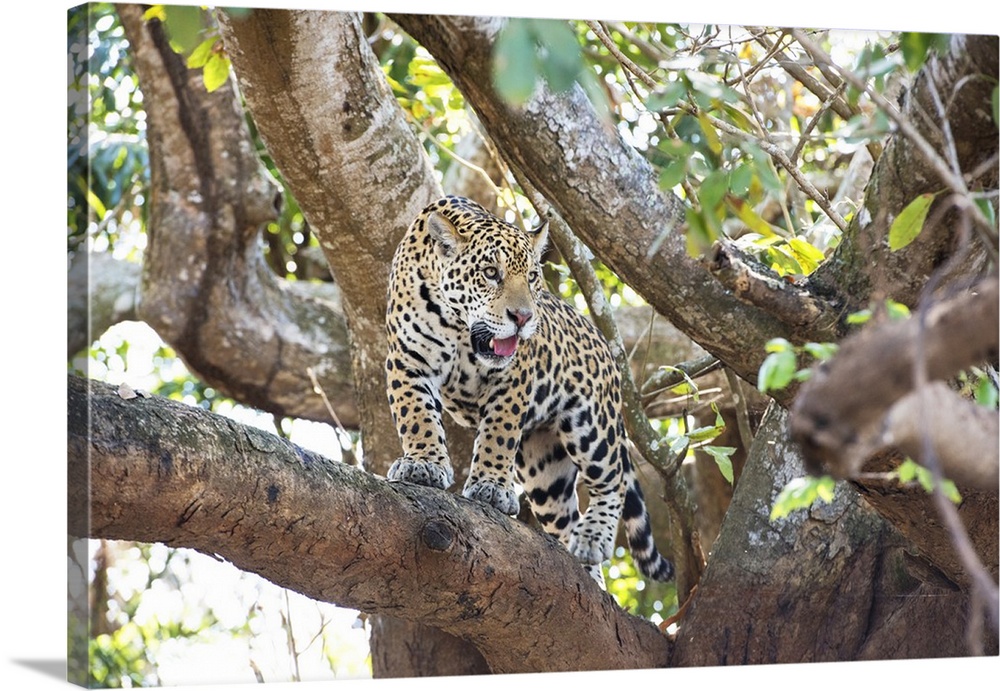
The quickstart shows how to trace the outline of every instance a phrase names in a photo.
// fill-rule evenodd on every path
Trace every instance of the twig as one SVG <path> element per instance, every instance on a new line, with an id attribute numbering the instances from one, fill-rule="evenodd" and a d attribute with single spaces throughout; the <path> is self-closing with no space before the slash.
<path id="1" fill-rule="evenodd" d="M 788 55 L 784 53 L 784 47 L 773 53 L 779 55 L 781 59 L 775 61 L 789 76 L 795 79 L 816 96 L 825 101 L 839 87 L 842 80 L 836 80 L 837 85 L 832 87 L 822 83 L 814 77 Z M 848 120 L 861 113 L 860 109 L 851 105 L 842 98 L 838 97 L 833 100 L 831 107 L 842 119 Z M 878 160 L 882 147 L 878 142 L 868 141 L 866 147 L 874 160 Z M 775 44 L 771 44 L 763 35 L 759 35 L 756 39 L 759 44 L 770 50 L 779 47 Z"/>
<path id="2" fill-rule="evenodd" d="M 625 56 L 615 44 L 613 40 L 600 23 L 588 19 L 585 23 L 595 34 L 602 43 L 628 72 L 632 73 L 650 89 L 655 89 L 657 82 L 629 58 Z"/>
<path id="3" fill-rule="evenodd" d="M 301 675 L 299 665 L 299 654 L 297 650 L 292 625 L 290 604 L 287 587 L 283 591 L 285 602 L 285 612 L 281 613 L 282 624 L 286 632 L 289 653 L 292 659 L 293 665 L 293 681 L 301 681 Z"/>
<path id="4" fill-rule="evenodd" d="M 320 395 L 329 413 L 337 431 L 338 437 L 341 441 L 342 450 L 346 452 L 350 451 L 350 435 L 339 419 L 336 413 L 323 389 L 320 385 L 312 367 L 307 367 L 306 370 L 313 386 L 313 390 Z M 350 465 L 357 465 L 357 460 L 352 451 Z M 348 440 L 348 444 L 345 446 L 344 440 Z"/>
<path id="5" fill-rule="evenodd" d="M 898 109 L 863 80 L 851 71 L 840 67 L 833 63 L 813 41 L 800 30 L 792 29 L 793 36 L 813 57 L 814 61 L 822 61 L 833 69 L 854 87 L 867 94 L 874 104 L 896 124 L 900 131 L 921 153 L 949 189 L 964 197 L 968 197 L 969 191 L 960 173 L 952 171 L 945 160 L 938 154 L 934 147 Z M 992 226 L 981 210 L 974 203 L 970 209 L 972 219 L 976 225 L 992 231 Z"/>
<path id="6" fill-rule="evenodd" d="M 773 57 L 784 49 L 782 42 L 788 35 L 788 29 L 783 29 L 775 42 L 769 48 L 764 42 L 764 37 L 769 32 L 763 31 L 751 37 L 767 49 L 765 54 L 756 64 L 752 65 L 745 75 L 741 74 L 741 78 L 751 80 L 756 73 L 765 67 Z M 727 81 L 727 85 L 732 85 L 738 80 Z"/>
<path id="7" fill-rule="evenodd" d="M 769 141 L 752 135 L 726 122 L 707 113 L 702 113 L 714 127 L 726 133 L 737 137 L 743 140 L 752 141 L 759 145 L 763 151 L 769 155 L 784 168 L 802 191 L 815 202 L 834 223 L 843 231 L 847 231 L 847 222 L 831 205 L 827 197 L 813 185 L 789 159 L 782 149 Z M 699 113 L 698 107 L 684 103 L 679 106 L 686 112 L 697 117 Z"/>
<path id="8" fill-rule="evenodd" d="M 824 101 L 816 112 L 803 129 L 798 143 L 790 158 L 791 162 L 797 162 L 811 132 L 816 126 L 820 120 L 828 111 L 836 100 L 844 91 L 846 83 L 842 82 L 840 86 Z"/>
<path id="9" fill-rule="evenodd" d="M 925 397 L 919 397 L 917 407 L 917 412 L 923 432 L 921 441 L 922 453 L 921 463 L 928 468 L 934 480 L 932 498 L 938 513 L 952 539 L 953 546 L 971 581 L 970 621 L 967 632 L 967 640 L 972 654 L 983 655 L 983 647 L 980 633 L 983 611 L 988 612 L 994 635 L 1000 633 L 1000 619 L 997 614 L 1000 603 L 1000 595 L 991 575 L 982 564 L 970 540 L 955 506 L 942 490 L 943 476 L 940 464 L 934 450 L 930 432 L 930 410 Z M 917 326 L 913 367 L 913 389 L 918 391 L 927 385 L 929 379 L 926 349 L 927 314 L 938 283 L 945 272 L 946 264 L 929 278 L 922 291 L 917 314 Z M 967 217 L 964 216 L 966 229 L 961 235 L 968 238 Z M 949 263 L 955 261 L 958 255 L 953 255 Z"/>
<path id="10" fill-rule="evenodd" d="M 650 376 L 642 386 L 641 391 L 643 397 L 649 398 L 678 385 L 688 379 L 696 379 L 717 369 L 723 365 L 717 358 L 710 354 L 666 368 L 660 368 Z"/>
<path id="11" fill-rule="evenodd" d="M 493 181 L 489 175 L 484 169 L 461 156 L 439 142 L 422 122 L 418 121 L 407 112 L 408 119 L 416 124 L 422 131 L 430 142 L 436 146 L 441 151 L 458 163 L 482 176 L 487 183 L 492 189 L 499 199 L 502 197 L 502 192 Z"/>
<path id="12" fill-rule="evenodd" d="M 746 454 L 749 455 L 753 436 L 750 426 L 748 409 L 745 396 L 742 391 L 740 379 L 730 367 L 724 367 L 724 372 L 731 391 L 733 395 L 736 409 L 737 426 L 742 446 Z"/>

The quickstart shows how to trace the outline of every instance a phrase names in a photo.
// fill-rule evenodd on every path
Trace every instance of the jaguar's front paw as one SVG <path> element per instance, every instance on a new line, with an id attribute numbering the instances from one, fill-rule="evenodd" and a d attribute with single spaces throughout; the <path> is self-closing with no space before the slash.
<path id="1" fill-rule="evenodd" d="M 442 489 L 446 489 L 454 483 L 454 471 L 447 462 L 417 460 L 405 456 L 396 460 L 388 470 L 387 479 L 391 481 L 404 481 L 419 485 Z"/>
<path id="2" fill-rule="evenodd" d="M 514 516 L 520 511 L 517 496 L 514 492 L 488 480 L 483 481 L 467 483 L 462 492 L 464 497 L 478 501 L 491 506 L 508 515 Z"/>

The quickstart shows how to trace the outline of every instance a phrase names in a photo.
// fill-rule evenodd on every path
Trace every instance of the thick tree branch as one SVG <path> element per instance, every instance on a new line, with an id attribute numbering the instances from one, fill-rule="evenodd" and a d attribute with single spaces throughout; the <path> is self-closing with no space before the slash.
<path id="1" fill-rule="evenodd" d="M 758 431 L 704 575 L 681 629 L 672 663 L 677 666 L 714 665 L 951 656 L 968 654 L 965 638 L 969 598 L 906 542 L 848 486 L 839 486 L 831 503 L 819 502 L 809 509 L 772 521 L 768 516 L 770 501 L 788 480 L 803 473 L 802 458 L 785 433 L 786 412 L 772 405 Z M 975 632 L 995 655 L 997 639 L 979 628 Z M 924 639 L 911 633 L 931 629 L 935 634 Z"/>
<path id="2" fill-rule="evenodd" d="M 140 292 L 141 266 L 137 263 L 115 260 L 110 253 L 95 253 L 87 254 L 81 252 L 72 257 L 68 277 L 68 294 L 67 355 L 70 359 L 88 346 L 111 326 L 121 321 L 137 319 L 137 308 Z"/>
<path id="3" fill-rule="evenodd" d="M 789 426 L 792 437 L 802 446 L 810 472 L 828 472 L 840 478 L 855 476 L 870 455 L 884 446 L 883 420 L 887 410 L 913 389 L 913 369 L 919 326 L 915 317 L 901 322 L 886 322 L 865 330 L 844 341 L 835 357 L 816 369 L 810 380 L 803 385 L 792 408 Z M 972 365 L 994 361 L 998 355 L 999 304 L 997 276 L 990 276 L 968 291 L 933 306 L 927 314 L 927 329 L 923 334 L 929 379 L 945 379 Z M 966 455 L 974 450 L 964 443 L 956 452 Z M 968 465 L 978 465 L 980 459 L 968 458 Z"/>
<path id="4" fill-rule="evenodd" d="M 205 91 L 199 70 L 187 70 L 182 57 L 174 53 L 158 20 L 142 21 L 144 7 L 121 4 L 117 9 L 128 38 L 147 113 L 151 172 L 148 231 L 149 245 L 145 253 L 140 317 L 171 345 L 202 380 L 239 401 L 276 414 L 325 421 L 331 419 L 320 397 L 314 393 L 307 369 L 313 368 L 323 389 L 331 394 L 338 417 L 346 426 L 357 426 L 346 325 L 339 305 L 319 286 L 294 285 L 277 278 L 266 265 L 258 242 L 262 225 L 274 218 L 277 189 L 258 157 L 231 83 L 210 94 Z"/>
<path id="5" fill-rule="evenodd" d="M 221 10 L 216 15 L 244 97 L 261 136 L 319 240 L 342 293 L 352 341 L 352 360 L 366 457 L 372 470 L 384 472 L 400 452 L 394 429 L 385 394 L 385 354 L 384 319 L 388 276 L 394 251 L 406 228 L 424 206 L 442 193 L 419 142 L 390 91 L 377 60 L 368 44 L 357 15 L 335 12 L 256 9 L 246 15 L 232 16 Z"/>
<path id="6" fill-rule="evenodd" d="M 743 253 L 730 242 L 716 242 L 704 258 L 705 266 L 738 298 L 774 314 L 790 325 L 802 326 L 823 325 L 823 330 L 835 330 L 843 314 L 843 310 L 811 293 L 798 283 L 789 282 L 777 276 L 769 269 Z"/>
<path id="7" fill-rule="evenodd" d="M 889 408 L 884 417 L 879 441 L 887 447 L 892 446 L 916 460 L 922 458 L 925 435 L 930 438 L 932 450 L 940 465 L 943 475 L 960 485 L 996 493 L 1000 484 L 1000 449 L 996 446 L 1000 434 L 1000 419 L 995 411 L 982 406 L 959 395 L 942 382 L 938 381 L 920 388 L 905 396 Z M 922 422 L 921 406 L 934 411 L 928 418 L 926 427 Z M 867 458 L 856 460 L 848 458 L 843 465 L 861 465 Z"/>
<path id="8" fill-rule="evenodd" d="M 70 531 L 72 535 L 161 542 L 219 555 L 239 567 L 316 599 L 432 625 L 473 642 L 496 673 L 665 667 L 672 645 L 651 623 L 624 613 L 554 539 L 479 504 L 444 492 L 402 483 L 392 483 L 347 465 L 335 463 L 274 436 L 193 407 L 154 397 L 122 398 L 112 386 L 69 377 Z M 581 657 L 580 650 L 601 652 Z"/>

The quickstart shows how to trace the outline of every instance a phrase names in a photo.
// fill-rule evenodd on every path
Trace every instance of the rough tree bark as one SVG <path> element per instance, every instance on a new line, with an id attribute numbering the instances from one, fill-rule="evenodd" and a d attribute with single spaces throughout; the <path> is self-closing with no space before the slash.
<path id="1" fill-rule="evenodd" d="M 281 414 L 290 410 L 305 418 L 328 421 L 330 417 L 320 397 L 315 394 L 307 370 L 311 366 L 344 425 L 354 426 L 358 419 L 352 407 L 339 404 L 338 383 L 352 379 L 349 354 L 344 348 L 347 327 L 335 302 L 314 288 L 305 290 L 277 279 L 265 264 L 259 245 L 260 227 L 274 218 L 277 190 L 252 147 L 244 115 L 230 87 L 207 94 L 196 71 L 187 69 L 181 56 L 170 48 L 163 28 L 157 21 L 143 22 L 143 7 L 123 4 L 117 9 L 129 40 L 144 96 L 156 105 L 149 112 L 147 137 L 151 164 L 150 218 L 139 316 L 180 353 L 191 370 L 209 384 L 237 400 Z M 210 137 L 214 132 L 236 137 L 237 147 L 227 147 L 227 136 Z"/>
<path id="2" fill-rule="evenodd" d="M 473 644 L 496 673 L 665 667 L 671 644 L 649 621 L 626 614 L 555 539 L 481 504 L 437 490 L 387 480 L 345 464 L 332 462 L 280 438 L 197 408 L 156 397 L 123 398 L 113 386 L 69 377 L 70 530 L 73 535 L 158 542 L 218 555 L 237 566 L 316 599 L 440 628 Z M 417 636 L 416 644 L 428 648 L 428 641 Z M 429 665 L 439 675 L 440 665 Z"/>

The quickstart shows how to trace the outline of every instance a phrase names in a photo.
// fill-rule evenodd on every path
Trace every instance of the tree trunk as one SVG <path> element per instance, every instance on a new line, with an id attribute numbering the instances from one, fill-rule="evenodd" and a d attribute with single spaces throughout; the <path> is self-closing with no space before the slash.
<path id="1" fill-rule="evenodd" d="M 367 469 L 382 475 L 401 452 L 386 398 L 384 362 L 386 355 L 384 320 L 389 269 L 395 248 L 409 224 L 422 208 L 442 194 L 428 162 L 391 93 L 355 14 L 258 10 L 237 19 L 220 10 L 217 17 L 244 96 L 261 136 L 320 242 L 342 294 L 350 336 L 356 401 Z M 440 670 L 429 660 L 420 669 L 405 662 L 426 636 L 445 648 L 443 637 L 420 626 L 405 626 L 388 619 L 373 628 L 373 648 L 382 654 L 373 657 L 374 676 L 404 676 L 419 671 L 441 675 L 482 668 L 479 656 L 461 641 L 454 641 L 452 654 L 440 657 Z M 464 469 L 461 459 L 471 458 L 471 435 L 449 423 L 447 429 L 460 483 Z M 469 663 L 469 667 L 455 667 L 453 661 Z"/>
<path id="2" fill-rule="evenodd" d="M 684 620 L 671 665 L 688 666 L 959 656 L 968 654 L 966 638 L 970 597 L 919 556 L 910 552 L 909 543 L 849 486 L 840 486 L 831 505 L 821 504 L 773 522 L 768 517 L 771 500 L 787 481 L 804 473 L 803 463 L 794 445 L 785 438 L 786 413 L 776 405 L 769 410 L 755 440 L 697 593 Z M 994 655 L 997 648 L 995 636 L 983 632 Z"/>
<path id="3" fill-rule="evenodd" d="M 148 114 L 147 138 L 151 168 L 150 209 L 139 316 L 179 353 L 189 368 L 205 382 L 242 403 L 283 414 L 330 422 L 330 416 L 307 371 L 312 367 L 343 425 L 356 426 L 357 417 L 348 386 L 344 396 L 334 395 L 352 380 L 347 341 L 347 326 L 338 305 L 318 287 L 305 289 L 277 278 L 266 265 L 258 244 L 262 226 L 274 217 L 277 188 L 260 161 L 250 138 L 244 115 L 230 83 L 210 94 L 204 90 L 198 70 L 187 70 L 182 57 L 173 51 L 158 20 L 143 21 L 144 7 L 123 4 L 117 8 L 131 47 Z"/>

